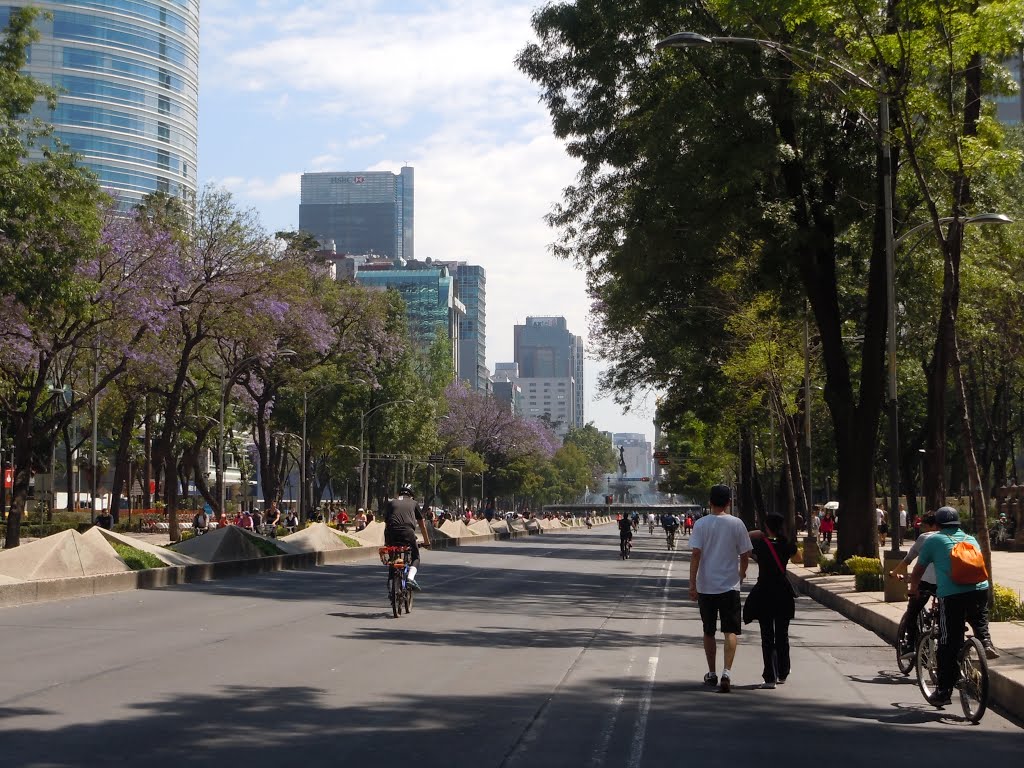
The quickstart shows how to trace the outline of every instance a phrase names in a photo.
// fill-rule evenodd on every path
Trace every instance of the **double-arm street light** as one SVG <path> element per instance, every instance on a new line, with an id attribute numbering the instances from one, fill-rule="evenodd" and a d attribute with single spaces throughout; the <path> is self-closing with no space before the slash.
<path id="1" fill-rule="evenodd" d="M 361 497 L 361 506 L 364 510 L 368 510 L 368 462 L 365 456 L 364 446 L 365 420 L 367 416 L 388 405 L 401 404 L 411 404 L 415 401 L 403 398 L 382 403 L 375 406 L 361 413 L 360 420 L 360 442 L 359 446 L 360 456 L 360 475 Z"/>
<path id="2" fill-rule="evenodd" d="M 767 39 L 724 36 L 706 36 L 692 32 L 683 31 L 673 34 L 656 44 L 656 48 L 690 48 L 720 46 L 753 47 L 774 52 L 785 57 L 804 57 L 827 67 L 855 85 L 877 94 L 879 101 L 879 120 L 877 135 L 881 156 L 881 174 L 886 260 L 888 399 L 887 407 L 888 425 L 890 499 L 890 529 L 897 532 L 899 523 L 899 482 L 898 423 L 896 375 L 896 329 L 895 258 L 896 248 L 910 236 L 933 224 L 930 222 L 911 229 L 898 240 L 894 237 L 894 229 L 889 101 L 886 86 L 884 67 L 880 69 L 880 83 L 874 84 L 842 64 L 810 51 Z M 962 224 L 1009 223 L 1010 219 L 1002 214 L 987 213 L 958 219 Z M 892 558 L 900 556 L 898 533 L 892 537 Z M 957 221 L 956 216 L 939 219 L 940 224 Z"/>

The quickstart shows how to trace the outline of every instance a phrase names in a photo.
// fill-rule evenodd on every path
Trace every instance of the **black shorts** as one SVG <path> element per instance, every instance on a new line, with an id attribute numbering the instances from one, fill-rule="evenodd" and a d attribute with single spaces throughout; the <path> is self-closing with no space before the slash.
<path id="1" fill-rule="evenodd" d="M 698 594 L 698 604 L 703 626 L 703 635 L 713 637 L 716 633 L 716 625 L 720 617 L 720 628 L 723 633 L 730 633 L 738 635 L 742 634 L 742 625 L 741 616 L 742 612 L 740 594 L 738 590 L 717 594 Z"/>
<path id="2" fill-rule="evenodd" d="M 878 531 L 880 534 L 884 534 L 888 533 L 889 529 L 889 528 L 888 524 L 878 524 Z"/>

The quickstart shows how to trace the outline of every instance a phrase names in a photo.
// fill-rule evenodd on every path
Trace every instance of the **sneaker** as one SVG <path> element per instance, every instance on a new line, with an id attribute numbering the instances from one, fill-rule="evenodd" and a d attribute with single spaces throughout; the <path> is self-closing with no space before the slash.
<path id="1" fill-rule="evenodd" d="M 728 693 L 731 689 L 731 679 L 729 675 L 723 672 L 720 682 L 719 691 L 723 693 Z"/>
<path id="2" fill-rule="evenodd" d="M 421 589 L 417 582 L 413 579 L 407 579 L 407 583 L 409 587 L 414 591 L 420 591 Z"/>
<path id="3" fill-rule="evenodd" d="M 779 685 L 785 684 L 788 678 L 783 676 L 783 677 L 778 678 L 777 683 Z"/>
<path id="4" fill-rule="evenodd" d="M 952 692 L 950 691 L 936 690 L 927 700 L 929 704 L 938 707 L 951 704 L 951 700 Z"/>
<path id="5" fill-rule="evenodd" d="M 703 681 L 704 685 L 710 687 L 714 687 L 718 685 L 718 678 L 716 674 L 712 672 L 708 672 L 704 677 Z"/>
<path id="6" fill-rule="evenodd" d="M 1000 658 L 1000 654 L 996 650 L 993 645 L 990 644 L 985 646 L 985 655 L 988 660 L 994 660 Z"/>
<path id="7" fill-rule="evenodd" d="M 772 681 L 765 681 L 758 687 L 761 689 L 766 689 L 770 690 L 776 688 L 776 682 Z"/>

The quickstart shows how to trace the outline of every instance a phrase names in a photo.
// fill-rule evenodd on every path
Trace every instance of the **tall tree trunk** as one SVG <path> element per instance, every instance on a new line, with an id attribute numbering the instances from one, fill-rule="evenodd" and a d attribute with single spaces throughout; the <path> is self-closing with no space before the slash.
<path id="1" fill-rule="evenodd" d="M 111 503 L 111 515 L 115 524 L 119 522 L 121 490 L 124 486 L 126 473 L 128 476 L 128 494 L 131 493 L 131 482 L 128 459 L 131 447 L 131 438 L 135 431 L 137 411 L 137 403 L 131 402 L 126 405 L 119 429 L 117 453 L 114 462 L 114 473 Z"/>

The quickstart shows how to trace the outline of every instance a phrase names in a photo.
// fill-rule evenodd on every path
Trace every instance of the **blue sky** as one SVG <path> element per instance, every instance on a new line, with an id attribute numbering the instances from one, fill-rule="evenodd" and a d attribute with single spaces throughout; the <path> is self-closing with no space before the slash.
<path id="1" fill-rule="evenodd" d="M 463 259 L 487 269 L 487 365 L 513 359 L 513 325 L 529 315 L 565 315 L 573 333 L 587 335 L 589 315 L 583 274 L 547 251 L 556 234 L 542 221 L 577 171 L 553 135 L 536 87 L 513 65 L 516 54 L 533 37 L 529 20 L 538 0 L 201 0 L 200 179 L 229 188 L 243 205 L 256 208 L 268 230 L 298 228 L 299 176 L 312 171 L 398 170 L 406 163 L 416 170 L 415 245 L 417 258 Z M 644 433 L 652 439 L 653 396 L 626 415 L 608 399 L 596 400 L 596 376 L 601 364 L 587 357 L 587 418 L 603 429 Z"/>

